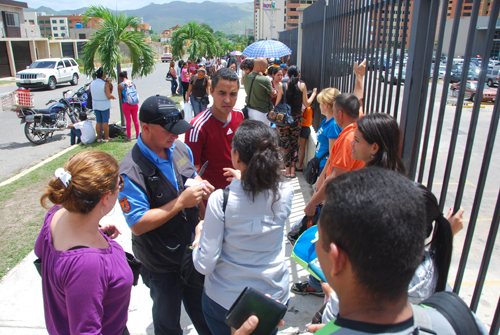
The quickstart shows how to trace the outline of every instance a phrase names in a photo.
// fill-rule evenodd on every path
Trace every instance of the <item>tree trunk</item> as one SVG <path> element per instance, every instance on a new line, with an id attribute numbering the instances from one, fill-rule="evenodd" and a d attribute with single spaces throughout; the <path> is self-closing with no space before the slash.
<path id="1" fill-rule="evenodd" d="M 119 102 L 120 113 L 121 121 L 121 126 L 123 127 L 125 126 L 126 128 L 126 123 L 125 118 L 123 113 L 122 104 L 122 99 L 120 99 L 119 90 L 120 80 L 119 75 L 121 71 L 121 63 L 119 62 L 117 62 L 116 71 L 117 69 L 117 83 L 118 81 L 117 88 L 117 95 Z"/>

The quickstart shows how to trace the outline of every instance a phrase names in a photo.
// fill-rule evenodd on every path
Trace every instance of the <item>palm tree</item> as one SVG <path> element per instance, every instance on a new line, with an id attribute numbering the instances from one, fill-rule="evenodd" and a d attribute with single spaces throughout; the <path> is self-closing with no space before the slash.
<path id="1" fill-rule="evenodd" d="M 130 54 L 130 60 L 132 64 L 132 69 L 131 78 L 135 78 L 147 75 L 154 71 L 155 61 L 155 53 L 151 46 L 144 41 L 145 36 L 137 30 L 140 19 L 136 16 L 127 16 L 119 13 L 113 14 L 109 9 L 102 6 L 91 5 L 83 14 L 85 24 L 95 18 L 101 19 L 99 25 L 100 25 L 96 32 L 85 46 L 83 60 L 85 74 L 91 75 L 95 69 L 94 65 L 97 60 L 101 64 L 105 71 L 105 75 L 118 80 L 117 75 L 121 70 L 121 65 L 122 57 L 120 51 L 119 44 L 122 43 L 128 47 Z M 120 99 L 120 109 L 122 126 L 125 122 Z M 131 27 L 135 30 L 126 29 Z M 116 72 L 113 70 L 116 66 Z"/>
<path id="2" fill-rule="evenodd" d="M 188 52 L 191 60 L 195 60 L 195 59 L 206 55 L 210 57 L 214 56 L 216 51 L 215 47 L 214 38 L 211 32 L 202 26 L 197 24 L 196 22 L 190 22 L 174 32 L 171 40 L 172 50 L 172 54 L 179 57 L 183 57 L 183 47 L 188 45 Z"/>

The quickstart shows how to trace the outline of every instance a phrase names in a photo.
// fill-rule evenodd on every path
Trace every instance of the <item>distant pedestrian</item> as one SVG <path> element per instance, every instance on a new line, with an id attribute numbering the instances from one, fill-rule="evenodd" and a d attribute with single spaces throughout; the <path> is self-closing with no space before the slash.
<path id="1" fill-rule="evenodd" d="M 264 58 L 257 58 L 254 63 L 254 67 L 251 73 L 245 76 L 244 83 L 245 91 L 247 95 L 246 102 L 248 109 L 249 118 L 260 121 L 269 126 L 270 126 L 270 122 L 267 119 L 267 114 L 273 109 L 271 98 L 275 97 L 276 95 L 269 79 L 266 77 L 258 74 L 264 72 L 267 66 L 267 60 Z"/>
<path id="2" fill-rule="evenodd" d="M 177 65 L 177 69 L 178 87 L 178 93 L 179 95 L 183 95 L 184 91 L 182 83 L 182 76 L 181 72 L 183 68 L 184 62 L 182 59 L 178 61 Z"/>
<path id="3" fill-rule="evenodd" d="M 123 71 L 118 75 L 121 81 L 118 87 L 119 98 L 122 100 L 122 108 L 126 121 L 126 127 L 127 141 L 131 140 L 131 123 L 133 121 L 137 140 L 140 132 L 140 128 L 138 120 L 138 114 L 139 104 L 129 104 L 126 97 L 127 87 L 134 87 L 135 89 L 135 84 L 131 82 L 128 78 L 127 71 Z M 173 70 L 173 67 L 169 68 Z M 177 82 L 174 79 L 173 82 Z"/>
<path id="4" fill-rule="evenodd" d="M 171 94 L 172 96 L 176 96 L 177 95 L 176 93 L 178 85 L 177 80 L 177 73 L 175 69 L 175 62 L 172 61 L 170 64 L 169 72 L 172 76 L 172 80 L 170 81 L 171 85 Z"/>
<path id="5" fill-rule="evenodd" d="M 111 105 L 110 100 L 114 100 L 116 98 L 112 95 L 113 87 L 110 81 L 105 81 L 104 70 L 101 66 L 95 73 L 96 79 L 91 83 L 90 88 L 94 113 L 96 116 L 96 122 L 97 142 L 103 141 L 101 137 L 101 131 L 104 131 L 104 142 L 113 141 L 113 139 L 109 137 L 109 127 L 110 111 Z"/>
<path id="6" fill-rule="evenodd" d="M 183 97 L 185 101 L 186 99 L 186 94 L 188 91 L 189 86 L 189 82 L 191 75 L 188 68 L 189 64 L 190 63 L 186 62 L 184 64 L 183 62 L 183 67 L 181 71 L 181 82 L 183 90 Z"/>
<path id="7" fill-rule="evenodd" d="M 188 90 L 186 95 L 185 102 L 187 103 L 189 98 L 193 109 L 194 116 L 196 116 L 206 109 L 208 104 L 208 99 L 210 92 L 211 81 L 206 74 L 206 68 L 200 67 L 197 72 L 197 75 L 191 77 L 189 83 Z"/>

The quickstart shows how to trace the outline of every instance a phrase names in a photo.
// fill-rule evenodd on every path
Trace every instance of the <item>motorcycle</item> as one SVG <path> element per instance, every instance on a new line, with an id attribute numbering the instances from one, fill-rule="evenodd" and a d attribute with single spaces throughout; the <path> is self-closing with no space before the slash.
<path id="1" fill-rule="evenodd" d="M 20 106 L 16 108 L 16 114 L 21 120 L 21 124 L 25 123 L 24 131 L 26 136 L 29 141 L 37 145 L 45 143 L 49 137 L 52 137 L 54 132 L 67 130 L 69 124 L 77 123 L 77 117 L 76 108 L 70 104 L 69 100 L 65 96 L 69 91 L 63 91 L 63 97 L 59 101 L 51 100 L 45 105 L 53 104 L 46 109 L 27 108 Z"/>
<path id="2" fill-rule="evenodd" d="M 91 120 L 95 120 L 95 115 L 91 107 L 90 109 L 91 103 L 88 103 L 90 95 L 90 83 L 87 83 L 82 87 L 77 90 L 68 100 L 69 104 L 75 109 L 76 116 L 82 111 L 87 114 L 87 119 Z"/>

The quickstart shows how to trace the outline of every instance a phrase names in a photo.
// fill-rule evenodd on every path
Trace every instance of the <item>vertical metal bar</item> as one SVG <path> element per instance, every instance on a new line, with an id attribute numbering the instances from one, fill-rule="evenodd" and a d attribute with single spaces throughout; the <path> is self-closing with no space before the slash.
<path id="1" fill-rule="evenodd" d="M 500 220 L 500 193 L 499 193 L 493 218 L 487 240 L 485 249 L 482 260 L 480 269 L 471 302 L 470 307 L 473 312 L 476 312 L 488 269 L 496 239 L 498 231 Z"/>
<path id="2" fill-rule="evenodd" d="M 399 60 L 398 79 L 397 82 L 395 99 L 394 110 L 393 114 L 395 118 L 397 117 L 399 105 L 399 95 L 401 90 L 401 86 L 403 67 L 405 53 L 403 44 L 399 49 L 400 53 Z M 399 1 L 398 4 L 397 24 L 395 41 L 399 44 L 401 26 L 401 22 L 402 6 L 403 1 Z"/>
<path id="3" fill-rule="evenodd" d="M 378 72 L 378 79 L 381 79 L 382 73 L 383 59 L 385 44 L 385 40 L 384 36 L 386 28 L 385 21 L 385 17 L 387 13 L 386 11 L 385 2 L 381 2 L 381 9 L 379 13 L 379 19 L 378 21 L 379 25 L 383 31 L 379 36 L 382 39 L 377 38 L 377 58 L 379 54 L 380 56 Z M 381 88 L 381 84 L 382 84 L 380 80 L 376 83 L 377 89 L 377 102 L 375 107 L 375 111 L 380 111 L 380 99 L 384 100 L 381 94 L 382 89 Z M 382 22 L 382 11 L 384 11 L 384 19 Z M 382 45 L 382 50 L 380 50 L 380 45 Z"/>
<path id="4" fill-rule="evenodd" d="M 402 47 L 403 50 L 405 50 L 406 43 L 407 41 L 408 30 L 409 12 L 410 1 L 409 0 L 405 0 L 405 10 L 403 26 Z M 396 96 L 396 105 L 399 106 L 400 93 L 401 87 L 400 89 L 400 85 L 398 85 Z M 398 119 L 398 110 L 395 110 L 394 114 L 394 118 Z M 405 81 L 405 87 L 407 84 L 406 79 Z"/>
<path id="5" fill-rule="evenodd" d="M 490 335 L 498 335 L 500 328 L 500 299 L 499 297 L 499 302 L 497 303 L 497 307 L 495 313 L 492 324 L 490 328 Z"/>
<path id="6" fill-rule="evenodd" d="M 386 23 L 385 28 L 387 28 L 389 33 L 385 33 L 385 45 L 387 49 L 385 60 L 385 76 L 384 74 L 385 83 L 383 91 L 382 109 L 380 111 L 385 113 L 389 112 L 386 109 L 386 101 L 390 104 L 391 95 L 389 91 L 389 96 L 387 96 L 387 92 L 388 86 L 390 91 L 392 91 L 392 81 L 388 82 L 388 78 L 387 74 L 388 72 L 389 66 L 393 69 L 394 64 L 391 64 L 390 59 L 391 46 L 392 42 L 392 37 L 393 33 L 392 32 L 394 25 L 393 15 L 394 9 L 394 0 L 391 0 L 391 4 L 387 4 L 386 11 L 386 22 L 389 20 L 388 28 Z"/>
<path id="7" fill-rule="evenodd" d="M 419 172 L 417 182 L 422 183 L 426 160 L 427 155 L 427 151 L 429 142 L 434 108 L 436 92 L 437 91 L 438 73 L 439 66 L 438 68 L 437 61 L 434 67 L 433 76 L 430 95 L 429 99 L 429 103 L 427 115 L 427 119 L 423 144 Z M 436 61 L 438 55 L 441 56 L 442 52 L 444 36 L 447 14 L 448 2 L 443 1 L 442 5 L 441 14 L 440 24 L 438 36 L 438 42 L 436 52 Z M 428 189 L 432 189 L 432 185 L 427 185 Z"/>
<path id="8" fill-rule="evenodd" d="M 368 25 L 368 19 L 369 13 L 367 9 L 367 4 L 368 4 L 367 0 L 362 0 L 362 9 L 361 16 L 363 24 L 362 23 L 362 28 L 361 32 L 362 36 L 361 41 L 361 51 L 360 49 L 361 60 L 366 59 L 366 66 L 367 70 L 365 73 L 365 79 L 363 85 L 363 111 L 366 107 L 366 97 L 367 81 L 369 70 L 369 60 L 367 56 L 367 48 L 366 43 L 368 32 L 367 33 Z"/>
<path id="9" fill-rule="evenodd" d="M 441 139 L 441 135 L 443 126 L 445 110 L 446 100 L 447 96 L 445 96 L 442 96 L 438 120 L 436 127 L 436 131 L 433 150 L 428 179 L 427 186 L 432 191 L 433 182 L 437 163 L 437 158 L 439 150 L 439 146 Z M 460 20 L 463 6 L 463 0 L 457 0 L 456 10 L 451 35 L 448 55 L 449 55 L 447 67 L 447 71 L 451 70 L 451 65 L 455 50 Z M 443 85 L 443 94 L 445 91 L 447 95 L 447 91 L 449 83 L 449 77 L 445 75 L 445 82 Z M 464 63 L 464 67 L 469 65 Z"/>
<path id="10" fill-rule="evenodd" d="M 372 108 L 373 103 L 375 98 L 374 93 L 372 89 L 372 84 L 376 75 L 376 63 L 374 55 L 374 48 L 375 38 L 374 33 L 375 29 L 374 27 L 376 15 L 377 7 L 375 0 L 370 0 L 371 2 L 369 10 L 369 31 L 368 50 L 369 58 L 368 62 L 370 70 L 368 74 L 368 83 L 364 84 L 368 86 L 365 90 L 365 95 L 368 94 L 368 97 L 365 101 L 366 106 L 364 109 L 365 113 L 368 113 Z"/>
<path id="11" fill-rule="evenodd" d="M 394 37 L 394 41 L 392 41 L 392 30 L 400 31 L 398 30 L 399 22 L 397 22 L 399 18 L 400 14 L 400 6 L 398 6 L 396 18 L 394 18 L 394 14 L 396 11 L 395 7 L 397 1 L 392 0 L 391 9 L 391 18 L 392 16 L 390 33 L 391 33 L 389 40 L 392 44 L 392 66 L 391 77 L 389 87 L 389 93 L 387 110 L 384 112 L 390 114 L 390 111 L 392 103 L 392 98 L 394 78 L 395 66 L 397 53 L 398 33 L 396 33 Z M 396 25 L 393 24 L 394 20 L 396 20 Z M 396 27 L 394 30 L 394 25 Z M 400 77 L 400 73 L 398 72 Z"/>
<path id="12" fill-rule="evenodd" d="M 460 208 L 463 197 L 467 174 L 470 163 L 470 160 L 478 121 L 480 112 L 480 102 L 474 104 L 468 135 L 462 166 L 454 207 L 456 209 Z M 491 16 L 490 16 L 486 38 L 486 43 L 483 55 L 484 60 L 482 64 L 481 77 L 477 87 L 481 87 L 481 91 L 476 91 L 476 96 L 482 96 L 482 87 L 484 86 L 484 75 L 487 70 L 487 59 L 489 59 L 493 45 L 496 27 L 496 21 L 497 21 L 500 9 L 500 1 L 494 1 L 490 12 Z"/>
<path id="13" fill-rule="evenodd" d="M 348 10 L 348 1 L 342 1 L 342 10 L 340 18 L 342 24 L 341 35 L 342 33 L 341 42 L 341 51 L 342 57 L 340 81 L 341 79 L 341 92 L 348 92 L 348 87 L 345 80 L 344 81 L 344 76 L 346 72 L 346 63 L 347 65 L 346 49 L 347 41 L 349 37 L 348 34 L 349 34 L 348 30 L 349 26 L 348 22 L 348 18 L 346 14 Z"/>
<path id="14" fill-rule="evenodd" d="M 375 111 L 378 107 L 375 105 L 377 94 L 376 95 L 377 88 L 377 84 L 376 80 L 378 76 L 376 75 L 379 70 L 380 66 L 380 60 L 378 59 L 378 55 L 380 48 L 380 42 L 379 44 L 380 36 L 381 25 L 382 19 L 381 21 L 382 5 L 382 0 L 376 0 L 376 11 L 375 9 L 376 14 L 374 15 L 375 31 L 374 47 L 374 51 L 372 54 L 376 60 L 374 63 L 376 66 L 374 70 L 374 75 L 372 95 L 372 103 L 371 110 Z"/>
<path id="15" fill-rule="evenodd" d="M 324 84 L 324 73 L 323 69 L 325 69 L 324 62 L 324 55 L 325 37 L 325 33 L 326 13 L 326 1 L 328 1 L 329 0 L 324 0 L 325 2 L 323 16 L 323 23 L 322 40 L 321 59 L 321 82 L 320 87 L 325 87 Z"/>
<path id="16" fill-rule="evenodd" d="M 410 47 L 408 66 L 408 75 L 411 80 L 405 84 L 402 112 L 400 124 L 400 129 L 403 136 L 403 143 L 401 149 L 401 156 L 406 163 L 410 179 L 414 179 L 416 172 L 416 168 L 421 137 L 421 132 L 425 110 L 425 98 L 427 94 L 429 75 L 428 69 L 432 55 L 432 48 L 434 41 L 435 31 L 429 23 L 433 13 L 437 13 L 439 6 L 439 0 L 415 0 L 413 4 L 413 17 L 411 30 Z M 417 50 L 425 50 L 423 57 Z"/>
<path id="17" fill-rule="evenodd" d="M 488 171 L 492 156 L 500 115 L 500 105 L 499 100 L 496 100 L 494 107 L 489 130 L 479 178 L 472 209 L 470 219 L 459 265 L 453 291 L 458 294 L 460 290 L 470 249 L 478 215 L 484 191 Z"/>
<path id="18" fill-rule="evenodd" d="M 463 87 L 459 92 L 457 103 L 457 105 L 448 154 L 439 203 L 440 210 L 443 211 L 448 189 L 456 146 L 457 139 L 460 126 L 461 115 L 463 106 L 463 100 L 465 92 Z M 467 41 L 468 45 L 472 45 L 474 40 L 479 11 L 481 2 L 475 0 L 473 6 Z M 476 98 L 474 105 L 480 106 L 485 79 L 487 64 L 485 59 L 483 66 L 484 69 L 479 78 L 476 96 L 479 96 L 479 103 Z M 463 86 L 467 81 L 467 76 L 470 63 L 470 59 L 472 52 L 472 48 L 468 47 L 465 52 L 465 58 L 461 82 Z M 452 65 L 450 60 L 447 65 L 447 69 L 441 103 L 445 109 L 446 104 L 449 81 Z M 479 113 L 479 108 L 475 110 Z"/>

